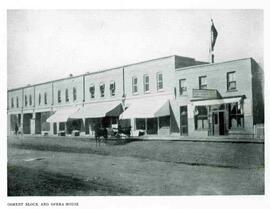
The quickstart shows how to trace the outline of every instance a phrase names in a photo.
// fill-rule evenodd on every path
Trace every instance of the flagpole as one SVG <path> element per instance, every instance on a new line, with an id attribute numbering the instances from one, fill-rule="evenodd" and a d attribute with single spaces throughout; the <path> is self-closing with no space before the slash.
<path id="1" fill-rule="evenodd" d="M 213 33 L 211 28 L 212 28 L 213 23 L 213 19 L 211 17 L 211 25 L 210 29 L 211 37 L 210 35 L 211 39 L 210 47 L 211 51 L 211 56 L 210 60 L 211 58 L 211 63 L 214 63 L 214 54 L 212 46 L 212 42 L 214 37 L 213 38 Z"/>

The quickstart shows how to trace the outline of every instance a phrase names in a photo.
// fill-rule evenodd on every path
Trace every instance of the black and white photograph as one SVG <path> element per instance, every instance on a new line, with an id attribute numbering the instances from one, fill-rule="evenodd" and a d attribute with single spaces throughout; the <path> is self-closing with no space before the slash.
<path id="1" fill-rule="evenodd" d="M 262 196 L 266 195 L 265 180 L 265 115 L 264 30 L 264 9 L 84 9 L 7 9 L 6 14 L 7 67 L 6 136 L 7 155 L 6 176 L 7 197 L 107 197 L 135 197 L 229 196 Z M 79 206 L 71 202 L 59 206 Z M 50 206 L 33 202 L 33 206 Z"/>

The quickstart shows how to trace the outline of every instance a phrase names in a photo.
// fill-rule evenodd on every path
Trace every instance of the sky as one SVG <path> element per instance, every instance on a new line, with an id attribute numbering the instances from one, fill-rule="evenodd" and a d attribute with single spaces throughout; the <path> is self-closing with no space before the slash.
<path id="1" fill-rule="evenodd" d="M 8 89 L 10 89 L 67 77 L 71 74 L 78 75 L 89 72 L 102 70 L 166 56 L 177 55 L 195 58 L 200 61 L 209 61 L 210 32 L 211 18 L 213 19 L 218 33 L 215 48 L 215 62 L 219 62 L 250 57 L 254 58 L 263 67 L 263 10 L 257 10 L 8 10 L 7 17 L 7 61 Z"/>

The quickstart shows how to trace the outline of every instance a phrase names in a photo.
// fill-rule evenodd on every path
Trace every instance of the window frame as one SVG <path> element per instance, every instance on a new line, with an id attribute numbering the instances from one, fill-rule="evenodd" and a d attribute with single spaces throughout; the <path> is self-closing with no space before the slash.
<path id="1" fill-rule="evenodd" d="M 24 97 L 24 106 L 28 106 L 28 99 L 26 94 Z"/>
<path id="2" fill-rule="evenodd" d="M 68 102 L 69 102 L 69 92 L 67 87 L 65 90 L 65 101 Z"/>
<path id="3" fill-rule="evenodd" d="M 38 101 L 38 105 L 41 105 L 41 93 L 39 93 Z"/>
<path id="4" fill-rule="evenodd" d="M 29 98 L 29 106 L 32 106 L 32 95 L 30 93 Z"/>
<path id="5" fill-rule="evenodd" d="M 16 97 L 16 107 L 19 108 L 19 99 L 20 98 Z"/>
<path id="6" fill-rule="evenodd" d="M 110 92 L 110 96 L 113 97 L 115 96 L 116 82 L 115 81 L 111 81 L 110 84 Z M 113 85 L 113 88 L 111 88 L 112 87 Z"/>
<path id="7" fill-rule="evenodd" d="M 237 90 L 236 74 L 236 71 L 229 71 L 231 72 L 227 72 L 226 77 L 227 75 L 227 91 L 233 91 Z M 229 81 L 230 76 L 228 75 L 233 75 L 234 79 L 235 80 Z M 230 88 L 230 84 L 233 83 L 234 83 L 234 88 Z"/>
<path id="8" fill-rule="evenodd" d="M 144 92 L 145 93 L 149 93 L 150 91 L 150 76 L 148 74 L 144 74 L 143 78 Z M 148 78 L 148 82 L 146 82 L 146 78 Z M 148 86 L 148 89 L 146 89 L 146 86 Z"/>
<path id="9" fill-rule="evenodd" d="M 188 79 L 179 79 L 179 95 L 182 96 L 186 96 L 187 94 L 187 89 L 186 80 Z M 181 85 L 184 80 L 185 84 L 186 85 Z"/>
<path id="10" fill-rule="evenodd" d="M 95 99 L 95 85 L 94 84 L 90 84 L 89 90 L 90 94 L 90 99 Z M 93 89 L 93 92 L 90 90 Z"/>
<path id="11" fill-rule="evenodd" d="M 199 76 L 199 88 L 200 90 L 207 89 L 207 76 Z M 205 83 L 203 85 L 202 82 L 203 77 L 205 79 Z"/>
<path id="12" fill-rule="evenodd" d="M 103 82 L 102 81 L 99 85 L 100 94 L 100 98 L 104 98 L 105 96 L 105 83 Z M 102 90 L 103 88 L 103 92 Z"/>
<path id="13" fill-rule="evenodd" d="M 138 94 L 138 77 L 137 76 L 133 76 L 132 79 L 132 93 L 134 94 Z M 136 79 L 136 83 L 134 82 Z M 135 90 L 136 88 L 136 92 Z"/>
<path id="14" fill-rule="evenodd" d="M 76 101 L 77 99 L 77 88 L 75 87 L 73 87 L 72 91 L 73 101 Z"/>
<path id="15" fill-rule="evenodd" d="M 47 105 L 47 92 L 44 92 L 44 104 Z"/>
<path id="16" fill-rule="evenodd" d="M 14 108 L 14 98 L 12 96 L 11 101 L 11 108 Z"/>
<path id="17" fill-rule="evenodd" d="M 157 72 L 157 90 L 160 91 L 164 89 L 164 84 L 163 73 L 161 72 Z M 161 87 L 160 89 L 160 82 L 162 86 Z M 161 81 L 160 78 L 160 74 L 161 76 Z"/>
<path id="18" fill-rule="evenodd" d="M 61 90 L 59 90 L 58 89 L 57 94 L 58 100 L 57 98 L 58 103 L 61 103 L 62 102 L 61 95 Z"/>

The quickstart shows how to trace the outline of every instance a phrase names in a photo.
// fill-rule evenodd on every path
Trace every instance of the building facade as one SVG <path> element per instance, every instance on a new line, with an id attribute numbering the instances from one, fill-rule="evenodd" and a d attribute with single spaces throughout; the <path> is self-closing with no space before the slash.
<path id="1" fill-rule="evenodd" d="M 123 66 L 116 68 L 74 76 L 49 82 L 8 90 L 8 134 L 19 132 L 26 134 L 71 135 L 78 131 L 82 135 L 93 135 L 95 127 L 131 127 L 134 136 L 141 132 L 148 134 L 168 135 L 173 134 L 186 135 L 204 137 L 215 135 L 226 135 L 240 133 L 252 133 L 254 125 L 263 123 L 264 108 L 262 83 L 263 77 L 262 70 L 253 59 L 244 59 L 227 62 L 210 64 L 197 61 L 192 58 L 176 56 L 170 56 Z"/>

